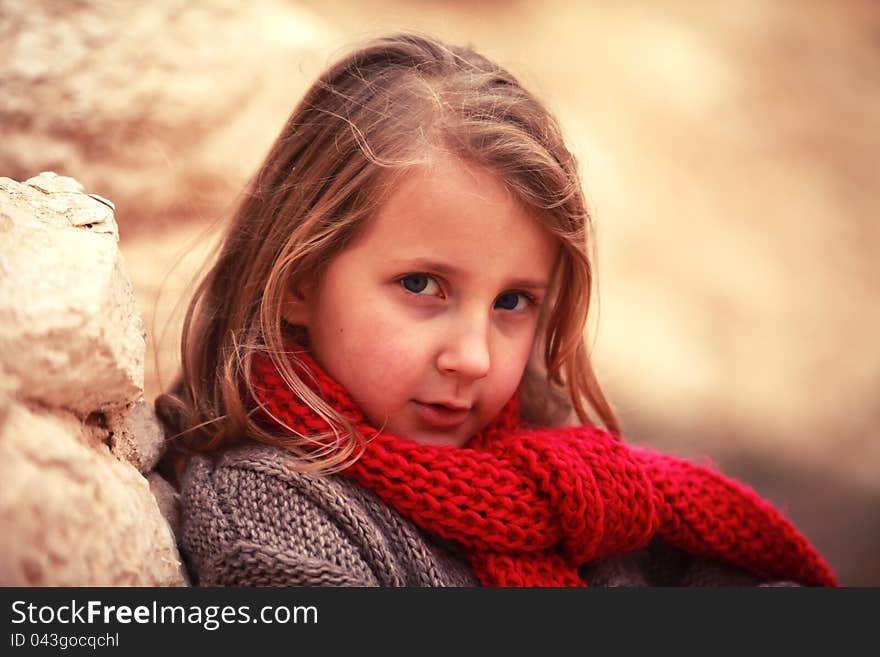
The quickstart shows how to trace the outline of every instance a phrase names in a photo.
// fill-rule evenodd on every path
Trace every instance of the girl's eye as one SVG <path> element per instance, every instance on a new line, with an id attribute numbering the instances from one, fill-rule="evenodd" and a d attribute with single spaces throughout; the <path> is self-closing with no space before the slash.
<path id="1" fill-rule="evenodd" d="M 528 305 L 532 300 L 526 294 L 518 292 L 508 292 L 499 296 L 496 301 L 496 307 L 510 311 L 522 311 L 526 309 Z"/>
<path id="2" fill-rule="evenodd" d="M 400 281 L 401 285 L 408 291 L 414 294 L 438 296 L 440 291 L 440 286 L 434 278 L 426 274 L 412 274 L 403 277 Z"/>

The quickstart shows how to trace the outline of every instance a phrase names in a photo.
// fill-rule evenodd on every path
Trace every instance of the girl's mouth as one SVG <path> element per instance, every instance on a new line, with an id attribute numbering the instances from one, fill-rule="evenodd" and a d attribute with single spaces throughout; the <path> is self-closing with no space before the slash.
<path id="1" fill-rule="evenodd" d="M 413 405 L 416 412 L 423 421 L 430 426 L 436 428 L 453 428 L 463 423 L 467 418 L 471 411 L 471 407 L 452 407 L 437 403 L 429 403 L 413 400 Z"/>

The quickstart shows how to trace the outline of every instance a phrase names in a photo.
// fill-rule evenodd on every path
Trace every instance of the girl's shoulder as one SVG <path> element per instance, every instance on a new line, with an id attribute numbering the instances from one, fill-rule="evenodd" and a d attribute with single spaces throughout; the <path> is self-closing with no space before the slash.
<path id="1" fill-rule="evenodd" d="M 238 521 L 257 520 L 264 524 L 277 522 L 286 525 L 291 520 L 290 515 L 297 512 L 307 518 L 317 512 L 342 522 L 353 517 L 364 520 L 382 517 L 383 503 L 370 491 L 351 480 L 340 475 L 324 475 L 300 471 L 295 468 L 292 454 L 281 448 L 257 443 L 223 449 L 208 455 L 194 455 L 185 468 L 180 487 L 181 501 L 193 511 L 195 506 L 217 507 Z"/>
<path id="2" fill-rule="evenodd" d="M 237 486 L 236 494 L 255 492 L 266 485 L 285 486 L 292 495 L 300 492 L 311 497 L 321 497 L 321 493 L 332 489 L 337 496 L 344 487 L 344 481 L 337 477 L 318 476 L 298 471 L 291 466 L 292 456 L 283 449 L 257 443 L 248 443 L 243 445 L 222 449 L 209 454 L 194 454 L 188 461 L 181 482 L 181 495 L 196 493 L 206 488 L 219 495 L 223 495 L 231 485 Z"/>
<path id="3" fill-rule="evenodd" d="M 384 504 L 375 494 L 341 475 L 318 475 L 300 472 L 290 467 L 291 455 L 281 448 L 253 443 L 191 458 L 181 479 L 181 549 L 195 578 L 203 584 L 240 582 L 242 563 L 258 563 L 258 572 L 247 577 L 257 584 L 277 583 L 280 576 L 283 585 L 342 586 L 462 585 L 471 583 L 468 568 L 420 533 L 415 526 Z M 230 563 L 218 564 L 217 554 Z"/>

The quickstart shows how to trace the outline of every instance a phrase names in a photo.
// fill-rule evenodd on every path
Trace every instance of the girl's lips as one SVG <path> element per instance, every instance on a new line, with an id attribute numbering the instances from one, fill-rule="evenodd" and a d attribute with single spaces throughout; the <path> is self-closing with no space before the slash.
<path id="1" fill-rule="evenodd" d="M 458 409 L 452 409 L 441 405 L 427 404 L 413 399 L 413 404 L 416 412 L 425 423 L 436 428 L 450 428 L 455 427 L 463 423 L 470 413 L 470 408 Z"/>

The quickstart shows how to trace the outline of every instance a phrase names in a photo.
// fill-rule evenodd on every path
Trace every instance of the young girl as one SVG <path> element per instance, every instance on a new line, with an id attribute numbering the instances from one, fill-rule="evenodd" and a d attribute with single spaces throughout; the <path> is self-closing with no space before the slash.
<path id="1" fill-rule="evenodd" d="M 507 72 L 470 49 L 449 46 L 427 37 L 405 34 L 377 40 L 341 60 L 320 77 L 290 117 L 239 207 L 213 267 L 199 286 L 184 322 L 181 381 L 156 404 L 174 434 L 182 501 L 181 548 L 196 583 L 203 585 L 414 586 L 483 585 L 524 586 L 753 584 L 772 581 L 833 586 L 831 569 L 791 524 L 750 490 L 703 466 L 627 445 L 618 438 L 619 425 L 591 367 L 584 336 L 593 277 L 588 245 L 591 226 L 575 164 L 550 113 Z"/>

